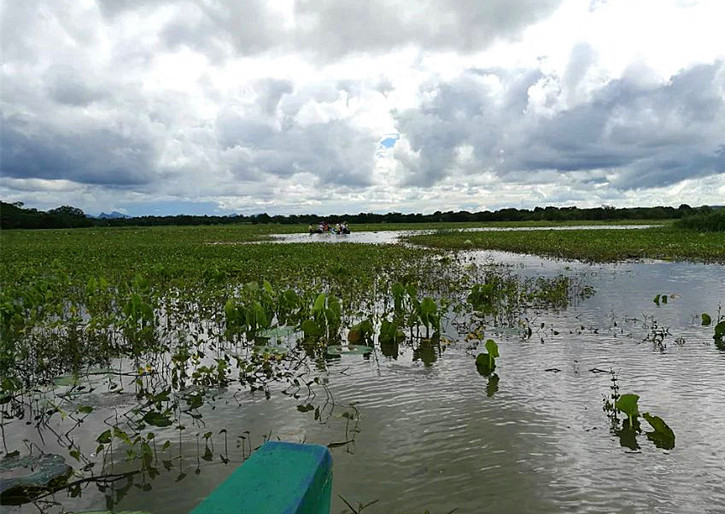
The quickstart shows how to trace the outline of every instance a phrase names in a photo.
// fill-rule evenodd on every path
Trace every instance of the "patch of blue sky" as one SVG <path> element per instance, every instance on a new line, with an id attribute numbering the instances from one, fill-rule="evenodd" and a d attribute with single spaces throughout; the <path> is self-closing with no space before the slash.
<path id="1" fill-rule="evenodd" d="M 380 141 L 380 146 L 384 147 L 385 148 L 390 148 L 394 147 L 400 136 L 399 134 L 390 134 L 392 135 L 387 135 L 385 138 Z"/>

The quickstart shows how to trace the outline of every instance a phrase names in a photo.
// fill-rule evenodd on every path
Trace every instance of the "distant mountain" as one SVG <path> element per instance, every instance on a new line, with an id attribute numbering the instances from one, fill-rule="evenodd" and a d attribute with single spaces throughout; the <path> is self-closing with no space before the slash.
<path id="1" fill-rule="evenodd" d="M 99 219 L 117 219 L 121 218 L 124 219 L 131 218 L 131 216 L 126 215 L 117 211 L 113 211 L 110 213 L 100 212 L 102 213 L 96 217 Z"/>

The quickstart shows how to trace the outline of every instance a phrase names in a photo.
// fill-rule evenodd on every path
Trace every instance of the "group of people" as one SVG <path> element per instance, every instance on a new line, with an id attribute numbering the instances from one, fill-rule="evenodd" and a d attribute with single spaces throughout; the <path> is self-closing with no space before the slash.
<path id="1" fill-rule="evenodd" d="M 321 221 L 323 222 L 319 222 L 317 226 L 309 225 L 308 229 L 310 234 L 319 233 L 349 234 L 350 232 L 347 222 L 344 221 L 340 223 L 338 223 L 333 227 L 329 225 L 326 221 Z"/>

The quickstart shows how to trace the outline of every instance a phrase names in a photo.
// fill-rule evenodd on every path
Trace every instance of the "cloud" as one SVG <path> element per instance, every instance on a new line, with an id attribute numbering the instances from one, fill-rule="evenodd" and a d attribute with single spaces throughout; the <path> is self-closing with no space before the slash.
<path id="1" fill-rule="evenodd" d="M 588 97 L 570 108 L 572 92 L 578 90 L 591 57 L 588 51 L 576 50 L 565 77 L 545 76 L 535 70 L 467 70 L 451 81 L 436 83 L 421 108 L 400 112 L 397 117 L 399 131 L 410 143 L 416 165 L 403 163 L 406 185 L 432 186 L 457 173 L 473 174 L 491 171 L 501 180 L 519 180 L 522 174 L 550 170 L 564 174 L 591 170 L 591 181 L 602 182 L 601 170 L 605 170 L 613 187 L 621 190 L 672 185 L 686 179 L 724 173 L 725 98 L 722 85 L 725 80 L 725 63 L 721 61 L 684 70 L 666 82 L 652 86 L 624 76 L 588 93 Z M 558 92 L 558 108 L 543 115 L 532 103 L 534 97 L 526 93 L 543 81 L 557 84 L 551 90 Z M 471 162 L 461 166 L 460 149 L 467 149 Z M 578 180 L 587 181 L 580 173 Z M 555 174 L 556 180 L 566 180 Z"/>
<path id="2" fill-rule="evenodd" d="M 302 212 L 347 209 L 431 210 L 485 204 L 484 197 L 517 206 L 591 198 L 611 203 L 642 191 L 670 192 L 660 196 L 672 199 L 685 183 L 724 184 L 725 55 L 716 54 L 709 36 L 720 30 L 713 5 L 680 7 L 677 1 L 656 3 L 667 24 L 654 30 L 647 8 L 620 0 L 582 4 L 577 0 L 436 0 L 408 1 L 256 0 L 229 2 L 218 0 L 29 0 L 2 3 L 1 195 L 49 207 L 75 202 L 81 207 L 108 211 L 107 202 L 135 213 L 133 205 L 209 205 L 249 212 Z M 690 20 L 674 47 L 667 27 L 678 27 L 680 15 Z M 719 187 L 696 188 L 696 198 L 710 198 Z M 621 40 L 610 36 L 630 11 Z"/>
<path id="3" fill-rule="evenodd" d="M 300 21 L 295 39 L 298 44 L 333 56 L 339 56 L 351 52 L 385 52 L 395 47 L 414 45 L 423 49 L 473 51 L 483 49 L 498 39 L 516 36 L 523 28 L 551 14 L 561 2 L 557 0 L 491 0 L 484 2 L 473 0 L 421 0 L 414 5 L 400 0 L 386 1 L 376 0 L 365 2 L 350 0 L 303 0 L 296 3 L 295 15 Z"/>
<path id="4" fill-rule="evenodd" d="M 72 131 L 56 131 L 52 126 L 35 124 L 16 116 L 7 118 L 2 117 L 2 138 L 1 143 L 3 175 L 8 177 L 65 180 L 89 184 L 103 184 L 107 186 L 139 186 L 151 182 L 159 152 L 148 135 L 139 127 L 125 133 L 111 127 L 98 125 Z"/>
<path id="5" fill-rule="evenodd" d="M 352 53 L 385 53 L 395 48 L 413 45 L 425 49 L 471 52 L 483 49 L 498 40 L 515 37 L 527 26 L 553 13 L 562 0 L 423 0 L 416 2 L 414 7 L 402 0 L 373 0 L 365 2 L 350 0 L 297 0 L 289 10 L 286 4 L 264 0 L 247 0 L 243 2 L 229 2 L 218 0 L 153 1 L 129 0 L 98 0 L 99 9 L 109 21 L 132 12 L 169 11 L 158 34 L 168 48 L 189 47 L 217 58 L 230 49 L 242 55 L 252 55 L 277 49 L 288 51 L 302 50 L 331 60 Z"/>
<path id="6" fill-rule="evenodd" d="M 320 187 L 364 187 L 371 184 L 370 177 L 378 138 L 354 129 L 344 121 L 336 120 L 304 126 L 294 125 L 278 129 L 267 124 L 226 115 L 218 120 L 218 136 L 222 160 L 237 179 L 249 181 L 259 180 L 269 174 L 279 177 L 289 177 L 301 174 L 312 176 Z"/>
<path id="7" fill-rule="evenodd" d="M 85 106 L 104 97 L 107 93 L 103 90 L 92 86 L 89 82 L 88 77 L 83 77 L 77 70 L 72 67 L 68 66 L 55 65 L 50 67 L 45 73 L 44 80 L 47 91 L 51 99 L 58 103 L 76 106 Z"/>

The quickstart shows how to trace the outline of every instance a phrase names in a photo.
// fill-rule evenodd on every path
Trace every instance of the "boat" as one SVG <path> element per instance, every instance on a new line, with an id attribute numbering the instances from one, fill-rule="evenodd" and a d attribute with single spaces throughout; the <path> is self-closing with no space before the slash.
<path id="1" fill-rule="evenodd" d="M 325 222 L 321 222 L 316 226 L 310 224 L 308 228 L 309 234 L 324 234 L 329 233 L 339 235 L 350 234 L 350 230 L 346 223 L 338 224 L 333 227 Z"/>
<path id="2" fill-rule="evenodd" d="M 328 448 L 324 446 L 276 441 L 266 443 L 240 466 L 199 505 L 193 510 L 191 514 L 229 514 L 245 512 L 252 513 L 294 513 L 329 514 L 331 503 L 333 457 Z"/>

